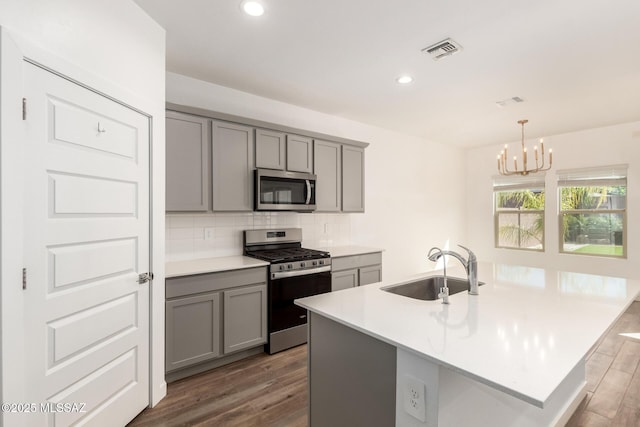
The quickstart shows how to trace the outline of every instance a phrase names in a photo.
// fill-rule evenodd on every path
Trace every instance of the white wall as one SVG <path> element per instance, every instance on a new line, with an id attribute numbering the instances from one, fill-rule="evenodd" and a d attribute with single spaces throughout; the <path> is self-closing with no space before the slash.
<path id="1" fill-rule="evenodd" d="M 469 242 L 477 251 L 479 258 L 483 260 L 552 268 L 562 270 L 636 278 L 640 277 L 638 266 L 640 262 L 640 189 L 636 188 L 640 181 L 640 122 L 624 124 L 545 137 L 545 147 L 553 147 L 554 159 L 553 168 L 546 173 L 545 252 L 541 253 L 494 248 L 492 177 L 497 174 L 495 158 L 502 147 L 497 145 L 470 150 L 466 153 L 468 210 L 467 225 Z M 611 165 L 628 164 L 627 226 L 628 259 L 622 259 L 559 253 L 559 232 L 557 182 L 556 170 Z M 519 142 L 508 147 L 513 154 L 517 148 Z"/>
<path id="2" fill-rule="evenodd" d="M 381 248 L 385 250 L 383 257 L 383 275 L 385 281 L 394 281 L 434 268 L 426 258 L 429 247 L 436 245 L 465 243 L 464 156 L 461 150 L 410 136 L 268 99 L 172 73 L 167 73 L 167 101 L 279 124 L 371 143 L 366 150 L 365 177 L 366 212 L 362 214 L 348 214 L 351 243 Z M 336 237 L 333 244 L 339 244 L 345 239 Z"/>
<path id="3" fill-rule="evenodd" d="M 82 0 L 0 0 L 0 24 L 19 45 L 24 55 L 140 110 L 152 117 L 152 161 L 153 167 L 152 228 L 152 266 L 158 284 L 152 288 L 152 399 L 155 404 L 167 392 L 164 380 L 164 231 L 164 145 L 165 31 L 149 17 L 131 0 L 90 1 Z M 2 264 L 3 272 L 8 269 L 22 269 L 21 265 Z M 2 192 L 15 191 L 11 183 L 3 183 Z M 2 282 L 3 295 L 6 287 L 12 284 Z M 3 384 L 7 386 L 8 382 L 5 376 Z M 3 311 L 3 323 L 6 318 Z"/>

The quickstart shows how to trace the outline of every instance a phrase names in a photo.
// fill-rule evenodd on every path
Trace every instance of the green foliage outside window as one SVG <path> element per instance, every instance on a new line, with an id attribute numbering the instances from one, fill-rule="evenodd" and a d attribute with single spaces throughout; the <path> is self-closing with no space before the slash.
<path id="1" fill-rule="evenodd" d="M 496 192 L 496 208 L 498 232 L 497 237 L 497 247 L 511 247 L 523 249 L 542 250 L 544 242 L 544 217 L 545 195 L 543 190 L 520 190 L 516 191 L 504 191 Z"/>
<path id="2" fill-rule="evenodd" d="M 574 186 L 574 187 L 560 187 L 560 198 L 562 221 L 562 229 L 563 251 L 567 252 L 597 255 L 618 256 L 624 256 L 623 245 L 624 223 L 624 212 L 626 208 L 626 186 Z"/>

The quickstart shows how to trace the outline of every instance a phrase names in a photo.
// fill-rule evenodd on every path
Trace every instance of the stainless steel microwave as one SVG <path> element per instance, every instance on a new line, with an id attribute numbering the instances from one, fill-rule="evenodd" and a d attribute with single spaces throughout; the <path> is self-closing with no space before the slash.
<path id="1" fill-rule="evenodd" d="M 255 205 L 254 207 L 256 211 L 296 211 L 303 212 L 312 211 L 316 209 L 315 191 L 316 187 L 316 175 L 305 173 L 291 172 L 266 169 L 255 169 Z"/>

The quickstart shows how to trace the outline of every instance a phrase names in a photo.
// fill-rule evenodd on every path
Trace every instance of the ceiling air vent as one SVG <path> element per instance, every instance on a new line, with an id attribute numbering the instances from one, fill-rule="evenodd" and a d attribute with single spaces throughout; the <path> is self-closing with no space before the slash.
<path id="1" fill-rule="evenodd" d="M 504 100 L 496 102 L 496 105 L 501 108 L 507 107 L 517 103 L 521 103 L 524 102 L 524 99 L 520 97 L 516 96 L 513 96 L 515 97 L 508 98 Z"/>
<path id="2" fill-rule="evenodd" d="M 423 49 L 422 50 L 423 53 L 427 53 L 431 56 L 433 60 L 438 60 L 442 58 L 456 53 L 463 50 L 462 46 L 456 42 L 449 38 L 430 46 Z"/>

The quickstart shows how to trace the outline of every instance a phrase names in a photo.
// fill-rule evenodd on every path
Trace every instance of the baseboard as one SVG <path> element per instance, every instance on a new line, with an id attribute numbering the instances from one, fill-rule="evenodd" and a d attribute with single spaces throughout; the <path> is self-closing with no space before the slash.
<path id="1" fill-rule="evenodd" d="M 166 373 L 165 378 L 166 382 L 169 383 L 203 372 L 258 354 L 264 353 L 264 346 L 260 344 L 260 346 L 250 349 L 238 352 L 225 357 L 202 363 L 187 367 L 174 371 Z"/>

